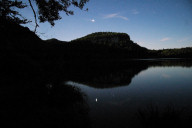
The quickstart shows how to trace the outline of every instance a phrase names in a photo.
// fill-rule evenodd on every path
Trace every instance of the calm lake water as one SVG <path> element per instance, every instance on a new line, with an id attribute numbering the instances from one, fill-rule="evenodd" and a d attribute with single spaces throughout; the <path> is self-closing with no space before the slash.
<path id="1" fill-rule="evenodd" d="M 9 71 L 4 72 L 1 79 L 0 94 L 0 103 L 1 125 L 8 127 L 27 127 L 34 128 L 39 126 L 49 128 L 57 127 L 66 128 L 76 127 L 91 128 L 147 128 L 145 127 L 157 128 L 168 127 L 180 128 L 187 127 L 192 127 L 187 124 L 192 125 L 192 60 L 176 59 L 149 59 L 145 60 L 105 60 L 104 61 L 100 60 L 69 62 L 64 66 L 62 71 L 56 70 L 58 72 L 44 72 L 41 70 L 38 72 L 34 72 L 29 65 L 23 68 L 14 68 L 16 65 L 8 65 Z M 170 122 L 170 126 L 166 124 Z M 71 85 L 73 86 L 67 86 L 66 84 Z M 185 110 L 184 112 L 180 110 Z"/>
<path id="2" fill-rule="evenodd" d="M 101 78 L 96 78 L 91 81 L 87 82 L 80 82 L 68 81 L 67 84 L 75 86 L 80 88 L 82 92 L 86 95 L 87 102 L 91 111 L 89 113 L 93 128 L 94 127 L 128 127 L 134 118 L 136 113 L 137 113 L 138 109 L 145 108 L 150 105 L 158 106 L 159 108 L 164 107 L 168 105 L 172 105 L 176 108 L 185 108 L 189 109 L 192 108 L 192 66 L 188 62 L 184 62 L 175 60 L 169 61 L 159 61 L 154 63 L 150 59 L 150 64 L 146 64 L 143 59 L 142 61 L 138 62 L 142 68 L 138 68 L 138 66 L 133 66 L 126 69 L 122 70 L 117 73 L 113 73 L 106 75 Z"/>

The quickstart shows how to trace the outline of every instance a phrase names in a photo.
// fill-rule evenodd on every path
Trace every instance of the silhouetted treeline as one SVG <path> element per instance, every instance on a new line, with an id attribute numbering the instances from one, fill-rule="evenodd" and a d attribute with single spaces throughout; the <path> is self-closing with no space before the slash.
<path id="1" fill-rule="evenodd" d="M 170 49 L 156 50 L 151 50 L 148 52 L 152 55 L 150 56 L 165 58 L 192 58 L 192 47 L 188 47 L 184 48 Z"/>
<path id="2" fill-rule="evenodd" d="M 84 40 L 82 41 L 87 40 L 94 42 L 101 40 L 101 41 L 106 42 L 110 40 L 114 41 L 112 42 L 117 42 L 119 40 L 129 41 L 130 40 L 130 36 L 129 35 L 125 33 L 109 32 L 96 32 L 85 36 L 81 38 L 75 39 L 78 40 Z M 114 39 L 111 39 L 112 38 Z"/>
<path id="3" fill-rule="evenodd" d="M 87 46 L 88 47 L 87 50 L 91 49 L 90 48 L 96 52 L 100 49 L 98 48 L 103 48 L 100 50 L 101 54 L 100 52 L 100 57 L 109 55 L 108 56 L 108 58 L 116 58 L 120 59 L 125 58 L 132 58 L 134 57 L 139 58 L 147 52 L 147 49 L 138 45 L 131 40 L 130 39 L 129 35 L 125 33 L 106 32 L 95 32 L 97 33 L 93 33 L 81 38 L 71 41 L 70 43 L 74 45 L 77 44 L 83 45 L 82 46 L 82 48 Z M 102 50 L 106 51 L 104 52 L 106 53 L 102 53 Z M 99 52 L 97 53 L 98 55 L 99 53 Z M 142 52 L 142 55 L 141 54 Z"/>
<path id="4" fill-rule="evenodd" d="M 61 47 L 61 52 L 65 53 L 70 56 L 65 56 L 66 58 L 79 59 L 86 59 L 84 60 L 95 59 L 101 60 L 106 59 L 104 60 L 113 59 L 120 60 L 120 59 L 141 58 L 191 58 L 192 56 L 192 47 L 183 48 L 177 49 L 172 49 L 154 50 L 150 50 L 146 48 L 140 46 L 136 43 L 133 42 L 128 35 L 124 33 L 104 32 L 97 32 L 88 35 L 84 37 L 74 40 L 70 42 L 64 42 L 53 39 L 51 40 L 52 41 L 48 40 L 46 42 L 59 45 L 60 43 L 60 47 L 63 46 L 63 52 Z"/>

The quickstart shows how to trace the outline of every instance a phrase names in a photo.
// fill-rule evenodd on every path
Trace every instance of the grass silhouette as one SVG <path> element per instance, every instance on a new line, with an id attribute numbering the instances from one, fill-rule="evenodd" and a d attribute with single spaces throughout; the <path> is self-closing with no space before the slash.
<path id="1" fill-rule="evenodd" d="M 152 104 L 151 104 L 146 107 L 147 108 L 142 108 L 138 109 L 137 114 L 137 118 L 141 127 L 144 128 L 165 128 L 163 127 L 183 128 L 192 126 L 191 124 L 192 118 L 191 113 L 184 108 L 177 108 L 173 105 L 170 104 L 162 108 L 156 105 Z"/>

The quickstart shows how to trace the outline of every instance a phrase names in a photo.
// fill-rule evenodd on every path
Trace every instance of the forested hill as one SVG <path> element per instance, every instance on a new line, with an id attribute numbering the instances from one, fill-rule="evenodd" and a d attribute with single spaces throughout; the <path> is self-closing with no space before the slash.
<path id="1" fill-rule="evenodd" d="M 92 53 L 93 51 L 98 52 L 99 49 L 99 53 L 94 53 L 97 54 L 101 53 L 99 54 L 107 55 L 119 58 L 126 58 L 124 59 L 131 58 L 192 58 L 192 47 L 180 48 L 171 49 L 151 50 L 144 47 L 139 46 L 138 44 L 133 42 L 130 38 L 130 37 L 127 33 L 107 32 L 96 32 L 86 36 L 73 40 L 70 42 L 68 42 L 72 45 L 77 45 L 82 51 L 85 50 L 93 50 L 89 52 Z M 102 52 L 106 52 L 107 50 L 107 54 Z M 100 48 L 102 47 L 103 49 Z"/>
<path id="2" fill-rule="evenodd" d="M 149 57 L 162 58 L 192 58 L 192 47 L 186 47 L 184 48 L 180 48 L 168 49 L 154 50 L 150 50 L 148 51 L 149 55 Z"/>
<path id="3" fill-rule="evenodd" d="M 135 43 L 131 40 L 130 41 L 130 36 L 126 33 L 109 32 L 97 32 L 90 34 L 81 38 L 76 39 L 76 40 L 71 41 L 71 43 L 76 42 L 87 42 L 95 44 L 105 45 L 106 46 L 118 48 L 122 48 L 126 49 L 130 51 L 143 51 L 147 50 L 146 48 L 142 47 Z"/>
<path id="4" fill-rule="evenodd" d="M 62 46 L 62 43 L 67 43 L 67 41 L 61 41 L 55 38 L 51 38 L 53 39 L 49 39 L 45 40 L 45 42 L 50 43 L 54 43 L 59 44 L 59 42 Z"/>
<path id="5" fill-rule="evenodd" d="M 91 34 L 90 34 L 80 38 L 76 39 L 77 40 L 87 40 L 95 42 L 98 41 L 106 41 L 104 42 L 108 41 L 111 41 L 116 42 L 120 40 L 124 41 L 128 41 L 130 40 L 130 36 L 129 35 L 125 33 L 109 32 L 96 32 Z"/>
<path id="6" fill-rule="evenodd" d="M 88 60 L 92 59 L 95 60 L 113 59 L 120 60 L 118 59 L 140 58 L 192 58 L 192 47 L 177 49 L 150 50 L 146 48 L 142 47 L 135 43 L 131 40 L 129 35 L 125 33 L 109 32 L 99 32 L 93 33 L 78 39 L 73 40 L 69 42 L 62 41 L 55 39 L 51 39 L 43 41 L 34 33 L 29 30 L 28 28 L 17 25 L 10 22 L 4 21 L 1 20 L 0 28 L 3 33 L 4 34 L 0 36 L 2 41 L 0 45 L 1 53 L 1 58 L 8 59 L 7 56 L 14 58 L 19 58 L 21 59 L 30 58 L 30 60 L 39 60 L 43 63 L 47 62 L 54 62 L 58 59 L 59 60 L 76 60 L 74 59 L 83 60 Z"/>
<path id="7" fill-rule="evenodd" d="M 151 50 L 144 47 L 139 46 L 138 44 L 133 42 L 130 38 L 130 36 L 126 33 L 108 32 L 96 32 L 85 36 L 71 41 L 70 43 L 73 44 L 79 44 L 84 45 L 84 44 L 88 45 L 84 47 L 87 47 L 91 44 L 97 46 L 97 45 L 101 45 L 110 48 L 115 48 L 116 50 L 116 54 L 120 56 L 120 55 L 118 51 L 119 50 L 123 51 L 120 53 L 124 52 L 125 57 L 129 57 L 134 58 L 134 57 L 139 58 L 192 58 L 192 47 L 180 48 L 169 49 Z M 121 55 L 120 59 L 122 57 Z"/>

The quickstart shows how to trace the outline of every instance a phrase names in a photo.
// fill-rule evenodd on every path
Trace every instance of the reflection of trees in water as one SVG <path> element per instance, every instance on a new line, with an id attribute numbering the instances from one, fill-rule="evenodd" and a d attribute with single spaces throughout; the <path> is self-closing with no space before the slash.
<path id="1" fill-rule="evenodd" d="M 172 66 L 191 67 L 192 65 L 192 61 L 190 60 L 175 59 L 171 60 L 165 59 L 154 59 L 152 60 L 143 60 L 127 61 L 116 63 L 107 63 L 109 64 L 104 63 L 102 66 L 102 68 L 98 63 L 100 62 L 98 62 L 94 64 L 94 68 L 90 68 L 90 65 L 86 65 L 82 66 L 87 68 L 83 69 L 85 68 L 81 68 L 79 72 L 77 68 L 76 68 L 75 72 L 72 74 L 71 79 L 73 81 L 82 83 L 92 87 L 99 88 L 109 88 L 113 87 L 129 85 L 130 84 L 133 77 L 138 74 L 142 71 L 147 69 L 151 67 L 167 67 Z M 74 77 L 73 75 L 74 73 Z"/>
<path id="2" fill-rule="evenodd" d="M 76 82 L 82 83 L 87 85 L 90 86 L 98 88 L 108 88 L 112 87 L 121 86 L 127 85 L 131 83 L 131 79 L 137 74 L 141 71 L 147 69 L 148 65 L 144 65 L 137 62 L 139 61 L 133 61 L 127 60 L 129 61 L 96 61 L 88 63 L 81 64 L 77 63 L 80 65 L 72 65 L 70 71 L 70 72 L 68 75 L 69 80 Z"/>
<path id="3" fill-rule="evenodd" d="M 145 70 L 140 67 L 134 68 L 128 68 L 124 70 L 119 70 L 115 72 L 116 71 L 110 72 L 108 73 L 110 74 L 105 73 L 98 76 L 95 76 L 91 78 L 84 81 L 79 81 L 89 86 L 97 88 L 110 88 L 118 86 L 122 86 L 129 85 L 131 82 L 132 78 L 136 75 L 140 72 L 140 71 Z"/>
<path id="4" fill-rule="evenodd" d="M 192 60 L 190 59 L 186 60 L 188 59 L 175 59 L 171 60 L 166 60 L 158 62 L 161 64 L 157 65 L 158 66 L 162 66 L 166 67 L 170 66 L 175 67 L 177 66 L 182 67 L 192 67 Z"/>

